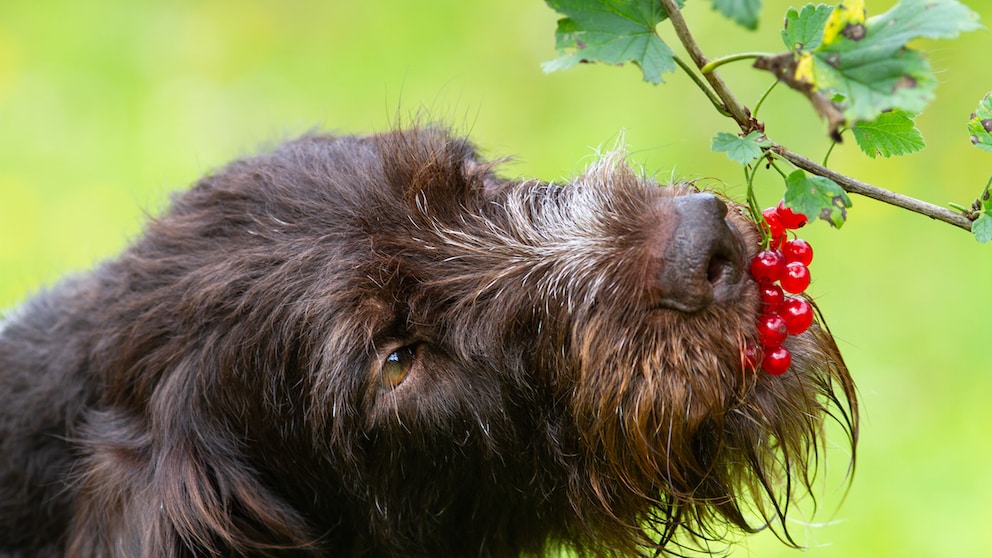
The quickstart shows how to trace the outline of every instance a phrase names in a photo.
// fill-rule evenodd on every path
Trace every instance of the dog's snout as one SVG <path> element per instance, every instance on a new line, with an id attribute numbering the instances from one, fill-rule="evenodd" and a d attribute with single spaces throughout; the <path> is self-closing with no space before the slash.
<path id="1" fill-rule="evenodd" d="M 712 194 L 700 193 L 673 198 L 666 213 L 672 224 L 663 248 L 659 250 L 661 257 L 657 279 L 662 295 L 659 302 L 661 306 L 685 312 L 697 312 L 716 302 L 731 298 L 736 294 L 744 276 L 744 247 L 739 232 L 726 220 L 728 208 L 725 203 Z"/>

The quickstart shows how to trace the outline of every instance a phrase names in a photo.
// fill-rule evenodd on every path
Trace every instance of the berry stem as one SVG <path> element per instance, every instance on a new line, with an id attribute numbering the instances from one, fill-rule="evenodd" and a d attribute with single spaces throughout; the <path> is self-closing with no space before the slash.
<path id="1" fill-rule="evenodd" d="M 762 216 L 759 207 L 756 195 L 754 194 L 753 182 L 756 170 L 749 165 L 745 165 L 744 170 L 747 188 L 746 192 L 747 202 L 747 208 L 752 220 L 756 223 L 761 223 Z M 767 245 L 767 233 L 762 226 L 763 241 L 762 244 Z"/>

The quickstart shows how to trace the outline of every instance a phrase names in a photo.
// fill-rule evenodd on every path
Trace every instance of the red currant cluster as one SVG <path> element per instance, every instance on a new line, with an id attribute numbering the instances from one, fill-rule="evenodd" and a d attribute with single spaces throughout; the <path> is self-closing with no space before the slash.
<path id="1" fill-rule="evenodd" d="M 785 206 L 783 202 L 762 212 L 770 239 L 769 248 L 756 254 L 750 264 L 750 272 L 759 284 L 761 308 L 757 326 L 761 349 L 749 348 L 744 358 L 749 368 L 756 368 L 759 360 L 762 370 L 773 375 L 781 375 L 787 371 L 791 363 L 791 353 L 782 345 L 788 335 L 799 335 L 810 327 L 814 317 L 813 307 L 806 298 L 799 296 L 788 296 L 784 293 L 799 295 L 805 291 L 811 281 L 808 267 L 812 260 L 813 252 L 809 243 L 799 238 L 788 240 L 787 231 L 798 229 L 806 224 L 808 218 L 802 214 L 797 214 Z"/>

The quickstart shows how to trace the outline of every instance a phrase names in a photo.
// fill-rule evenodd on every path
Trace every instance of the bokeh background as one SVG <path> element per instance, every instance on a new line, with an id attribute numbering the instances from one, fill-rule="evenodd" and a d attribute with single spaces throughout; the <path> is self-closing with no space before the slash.
<path id="1" fill-rule="evenodd" d="M 613 146 L 622 130 L 634 162 L 662 179 L 699 177 L 731 195 L 743 196 L 741 168 L 707 148 L 714 132 L 735 128 L 716 114 L 683 74 L 668 74 L 661 88 L 642 83 L 637 69 L 587 66 L 545 76 L 539 62 L 552 58 L 556 15 L 541 0 L 379 0 L 359 1 L 147 0 L 3 0 L 0 4 L 0 308 L 11 308 L 36 288 L 116 253 L 138 233 L 146 216 L 162 210 L 170 193 L 227 161 L 314 128 L 366 134 L 426 114 L 471 135 L 489 156 L 516 155 L 504 172 L 552 180 L 572 174 L 589 162 L 598 146 Z M 839 439 L 830 457 L 831 481 L 821 492 L 819 513 L 810 521 L 790 524 L 811 558 L 989 556 L 992 521 L 992 245 L 980 246 L 966 232 L 857 196 L 847 225 L 838 232 L 821 223 L 803 230 L 816 250 L 811 291 L 825 313 L 859 385 L 863 411 L 862 437 L 856 474 L 847 498 L 838 482 L 848 463 Z M 895 160 L 869 161 L 850 141 L 836 148 L 830 163 L 836 169 L 875 184 L 938 203 L 971 203 L 992 174 L 992 156 L 970 147 L 964 121 L 992 85 L 988 62 L 992 36 L 983 30 L 954 41 L 923 42 L 941 79 L 936 101 L 917 122 L 930 145 L 924 152 Z M 766 0 L 759 33 L 749 33 L 716 16 L 702 0 L 692 0 L 685 13 L 704 50 L 712 56 L 742 51 L 782 51 L 778 30 L 789 2 Z M 771 137 L 819 160 L 828 146 L 823 125 L 801 98 L 783 87 L 776 91 L 762 114 Z M 752 106 L 771 79 L 740 63 L 722 73 L 742 101 Z M 744 538 L 731 556 L 800 556 L 766 533 Z M 781 184 L 769 175 L 758 192 L 769 205 L 781 195 Z M 976 0 L 970 4 L 991 24 L 992 4 Z M 869 13 L 881 13 L 895 2 L 868 0 Z"/>

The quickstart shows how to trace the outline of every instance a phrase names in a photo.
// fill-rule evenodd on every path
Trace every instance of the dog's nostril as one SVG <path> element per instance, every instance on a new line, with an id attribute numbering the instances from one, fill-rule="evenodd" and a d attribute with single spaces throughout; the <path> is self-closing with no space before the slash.
<path id="1" fill-rule="evenodd" d="M 662 306 L 685 312 L 695 312 L 705 308 L 714 302 L 732 297 L 743 276 L 743 243 L 737 230 L 726 220 L 727 206 L 712 194 L 693 194 L 673 199 L 667 215 L 674 223 L 661 256 L 658 284 L 662 293 L 660 302 Z"/>
<path id="2" fill-rule="evenodd" d="M 707 280 L 715 287 L 722 283 L 739 283 L 744 273 L 744 245 L 738 231 L 731 223 L 724 221 L 719 233 L 707 268 Z"/>
<path id="3" fill-rule="evenodd" d="M 715 284 L 723 279 L 731 273 L 733 264 L 723 256 L 719 254 L 715 254 L 710 260 L 707 270 L 707 279 L 711 284 Z"/>

